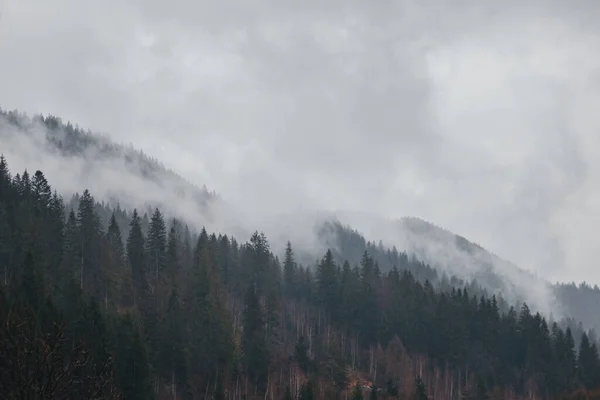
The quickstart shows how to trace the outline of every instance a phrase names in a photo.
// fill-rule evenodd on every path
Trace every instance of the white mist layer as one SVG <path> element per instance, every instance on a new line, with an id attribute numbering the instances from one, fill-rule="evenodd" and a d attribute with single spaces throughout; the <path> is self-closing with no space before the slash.
<path id="1" fill-rule="evenodd" d="M 139 167 L 126 162 L 124 156 L 130 149 L 124 148 L 120 157 L 100 158 L 96 148 L 88 149 L 83 156 L 62 156 L 48 146 L 45 128 L 38 124 L 31 126 L 27 133 L 19 131 L 5 120 L 0 118 L 0 137 L 1 151 L 7 159 L 12 173 L 20 173 L 26 169 L 32 172 L 38 169 L 43 171 L 53 188 L 66 198 L 87 188 L 98 201 L 117 199 L 121 206 L 129 210 L 147 205 L 158 206 L 167 216 L 182 218 L 194 228 L 206 227 L 208 231 L 231 235 L 244 242 L 255 230 L 264 231 L 275 254 L 282 254 L 288 239 L 298 251 L 317 260 L 327 250 L 317 232 L 324 222 L 336 220 L 355 229 L 368 240 L 375 241 L 381 240 L 386 247 L 395 247 L 440 270 L 469 281 L 482 277 L 487 268 L 502 280 L 502 296 L 510 302 L 520 299 L 528 303 L 531 308 L 547 315 L 562 316 L 562 309 L 556 300 L 548 283 L 487 252 L 481 248 L 471 248 L 469 253 L 458 247 L 455 234 L 414 219 L 393 221 L 378 215 L 364 212 L 315 210 L 308 207 L 301 209 L 296 208 L 286 213 L 271 213 L 268 207 L 250 209 L 239 205 L 245 199 L 214 199 L 209 210 L 195 198 L 190 184 L 166 175 L 157 182 L 142 178 Z"/>

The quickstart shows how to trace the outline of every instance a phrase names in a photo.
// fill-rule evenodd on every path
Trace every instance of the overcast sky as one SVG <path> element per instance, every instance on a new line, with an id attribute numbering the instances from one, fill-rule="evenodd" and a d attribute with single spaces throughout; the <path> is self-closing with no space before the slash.
<path id="1" fill-rule="evenodd" d="M 248 209 L 290 210 L 300 205 L 311 208 L 373 211 L 387 217 L 418 216 L 454 231 L 549 279 L 585 280 L 600 284 L 600 265 L 596 250 L 600 237 L 600 1 L 559 1 L 331 0 L 327 1 L 155 0 L 0 0 L 0 108 L 55 114 L 94 131 L 106 132 L 119 142 L 132 142 L 191 180 L 215 190 L 234 203 L 244 203 Z"/>

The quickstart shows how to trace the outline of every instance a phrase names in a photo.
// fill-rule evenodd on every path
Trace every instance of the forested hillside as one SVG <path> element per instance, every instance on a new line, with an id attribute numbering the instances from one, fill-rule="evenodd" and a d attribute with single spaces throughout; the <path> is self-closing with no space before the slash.
<path id="1" fill-rule="evenodd" d="M 210 205 L 220 200 L 218 196 L 204 187 L 197 187 L 163 165 L 157 160 L 130 146 L 114 143 L 107 136 L 86 131 L 69 122 L 63 122 L 59 117 L 36 115 L 32 117 L 17 111 L 5 111 L 0 108 L 0 140 L 7 145 L 11 143 L 19 144 L 17 152 L 28 152 L 33 153 L 28 159 L 34 159 L 49 153 L 54 160 L 63 159 L 75 169 L 81 169 L 79 178 L 85 182 L 92 178 L 93 170 L 115 168 L 109 172 L 115 175 L 100 176 L 113 182 L 113 187 L 104 194 L 114 199 L 124 201 L 133 196 L 121 187 L 129 185 L 126 189 L 132 191 L 141 189 L 168 192 L 158 201 L 156 196 L 152 196 L 152 203 L 164 203 L 165 197 L 174 201 L 178 199 L 194 205 L 194 212 L 200 214 L 205 218 L 210 218 Z M 130 185 L 147 181 L 148 185 L 141 187 L 133 187 Z M 152 204 L 156 206 L 167 206 L 164 204 Z M 128 178 L 139 178 L 131 181 Z M 119 178 L 120 182 L 114 179 Z"/>
<path id="2" fill-rule="evenodd" d="M 114 208 L 121 202 L 139 210 L 144 228 L 149 224 L 149 215 L 156 206 L 166 214 L 180 218 L 199 226 L 210 222 L 217 227 L 227 226 L 226 233 L 248 233 L 248 226 L 241 229 L 234 223 L 215 220 L 224 215 L 232 216 L 231 210 L 223 212 L 224 200 L 204 187 L 199 188 L 138 150 L 111 142 L 108 137 L 91 133 L 53 116 L 28 116 L 17 111 L 0 111 L 0 138 L 3 143 L 23 143 L 17 150 L 35 153 L 28 159 L 35 160 L 44 153 L 52 155 L 51 164 L 58 159 L 64 160 L 64 168 L 80 170 L 74 174 L 66 174 L 63 181 L 76 179 L 83 186 L 73 189 L 79 191 L 93 180 L 102 190 L 100 197 L 104 200 L 111 200 L 110 204 L 97 205 L 96 209 L 106 226 Z M 573 317 L 588 329 L 599 330 L 600 316 L 593 305 L 600 303 L 600 289 L 596 286 L 551 284 L 490 253 L 466 239 L 427 222 L 414 218 L 406 218 L 397 222 L 383 221 L 377 224 L 394 232 L 387 240 L 386 244 L 372 242 L 385 237 L 377 232 L 367 239 L 351 227 L 333 217 L 318 227 L 319 247 L 332 248 L 337 262 L 347 259 L 352 263 L 358 263 L 364 251 L 368 250 L 384 272 L 388 272 L 395 265 L 406 263 L 409 258 L 416 257 L 423 265 L 410 271 L 422 282 L 427 278 L 435 286 L 445 280 L 445 275 L 459 277 L 462 283 L 471 282 L 491 293 L 501 293 L 503 297 L 515 303 L 527 302 L 532 309 L 550 315 Z M 116 218 L 123 233 L 127 235 L 130 216 L 121 209 L 116 209 Z M 299 248 L 298 255 L 304 262 L 311 263 L 318 257 L 313 248 Z M 79 199 L 75 197 L 67 201 L 67 207 L 77 207 Z M 398 254 L 393 245 L 403 245 Z M 106 176 L 99 172 L 109 169 L 111 173 Z M 138 193 L 147 193 L 151 198 L 145 198 Z M 142 186 L 139 181 L 151 183 Z M 578 325 L 569 320 L 571 326 Z"/>
<path id="3" fill-rule="evenodd" d="M 577 337 L 524 306 L 503 312 L 496 297 L 473 296 L 469 290 L 459 286 L 446 292 L 414 278 L 424 266 L 400 255 L 404 263 L 384 273 L 370 252 L 362 252 L 360 265 L 336 261 L 344 255 L 327 251 L 314 268 L 297 264 L 292 243 L 281 260 L 272 254 L 266 237 L 257 231 L 247 244 L 199 229 L 195 238 L 181 221 L 166 221 L 158 208 L 150 216 L 146 233 L 142 228 L 142 218 L 136 210 L 130 215 L 128 235 L 123 235 L 115 217 L 104 227 L 91 192 L 84 190 L 76 210 L 71 212 L 40 171 L 11 174 L 5 158 L 0 162 L 0 262 L 3 278 L 0 300 L 0 379 L 3 398 L 122 398 L 127 399 L 178 398 L 250 399 L 409 398 L 461 399 L 466 398 L 550 398 L 600 387 L 600 365 L 596 343 L 585 334 Z"/>

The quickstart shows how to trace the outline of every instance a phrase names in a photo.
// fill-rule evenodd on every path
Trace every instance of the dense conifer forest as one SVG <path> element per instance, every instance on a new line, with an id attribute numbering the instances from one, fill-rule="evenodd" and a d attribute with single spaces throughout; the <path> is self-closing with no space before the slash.
<path id="1" fill-rule="evenodd" d="M 600 364 L 596 343 L 583 333 L 576 346 L 572 331 L 550 323 L 525 305 L 502 312 L 496 297 L 476 297 L 463 287 L 437 292 L 429 281 L 422 283 L 412 273 L 410 260 L 384 274 L 366 250 L 358 265 L 337 262 L 332 251 L 327 251 L 315 267 L 296 264 L 291 243 L 281 259 L 272 254 L 266 237 L 257 231 L 246 244 L 201 229 L 197 235 L 179 220 L 166 221 L 158 208 L 152 214 L 145 230 L 138 211 L 131 212 L 128 233 L 124 238 L 114 213 L 105 227 L 96 211 L 97 204 L 88 189 L 81 196 L 76 210 L 69 210 L 41 171 L 12 174 L 4 157 L 0 164 L 0 263 L 3 267 L 0 300 L 0 378 L 3 398 L 121 398 L 128 399 L 179 398 L 247 399 L 410 398 L 461 399 L 548 398 L 600 388 Z"/>
<path id="2" fill-rule="evenodd" d="M 10 160 L 0 159 L 0 398 L 95 399 L 571 399 L 600 398 L 600 363 L 595 335 L 584 330 L 575 319 L 560 322 L 549 320 L 522 303 L 513 304 L 475 284 L 444 275 L 402 252 L 371 243 L 349 229 L 333 224 L 338 242 L 314 264 L 299 262 L 294 244 L 289 242 L 284 254 L 273 254 L 266 236 L 257 230 L 246 243 L 164 215 L 160 208 L 128 210 L 96 201 L 89 189 L 70 199 L 61 198 L 42 171 L 10 171 Z M 562 284 L 560 291 L 582 293 L 580 288 Z M 197 194 L 206 200 L 215 196 L 200 189 Z M 73 139 L 85 140 L 80 131 L 73 128 Z M 149 176 L 165 176 L 148 166 Z M 73 148 L 72 138 L 58 148 Z"/>

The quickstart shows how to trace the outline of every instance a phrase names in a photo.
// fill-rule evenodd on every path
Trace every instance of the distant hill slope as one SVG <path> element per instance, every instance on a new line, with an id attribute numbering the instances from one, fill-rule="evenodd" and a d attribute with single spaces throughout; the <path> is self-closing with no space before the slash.
<path id="1" fill-rule="evenodd" d="M 506 300 L 526 301 L 532 308 L 557 315 L 568 315 L 585 322 L 589 326 L 600 327 L 600 316 L 595 311 L 595 305 L 600 303 L 600 289 L 586 285 L 552 285 L 460 236 L 426 221 L 416 218 L 404 218 L 396 222 L 368 215 L 365 224 L 355 223 L 353 216 L 341 213 L 315 218 L 315 232 L 321 248 L 333 247 L 339 260 L 347 259 L 356 265 L 365 249 L 370 252 L 384 272 L 395 266 L 401 269 L 409 269 L 421 280 L 438 281 L 456 276 L 464 280 L 460 284 L 473 281 L 489 292 L 502 294 Z M 98 199 L 121 204 L 124 208 L 141 207 L 147 209 L 153 207 L 165 207 L 159 200 L 152 204 L 137 202 L 147 199 L 149 190 L 160 192 L 160 196 L 152 197 L 170 204 L 178 204 L 177 216 L 186 218 L 194 226 L 209 224 L 225 214 L 212 212 L 226 203 L 216 193 L 195 185 L 165 167 L 157 160 L 132 147 L 114 143 L 106 136 L 91 133 L 53 116 L 29 116 L 15 111 L 6 112 L 0 109 L 0 152 L 8 153 L 11 162 L 21 157 L 24 165 L 31 167 L 39 165 L 59 178 L 54 186 L 68 196 L 88 186 Z M 315 249 L 316 254 L 303 256 L 306 262 L 314 261 L 321 254 Z M 99 193 L 99 187 L 107 190 Z"/>
<path id="2" fill-rule="evenodd" d="M 461 236 L 421 219 L 408 217 L 396 222 L 397 238 L 396 243 L 404 243 L 403 249 L 425 263 L 461 277 L 467 280 L 474 280 L 485 289 L 492 292 L 501 292 L 505 298 L 527 302 L 532 308 L 536 308 L 556 317 L 568 317 L 571 321 L 583 321 L 587 327 L 600 331 L 600 314 L 597 310 L 597 306 L 600 302 L 600 288 L 596 285 L 565 283 L 552 284 L 542 277 L 537 276 L 503 259 Z"/>
<path id="3" fill-rule="evenodd" d="M 502 293 L 503 298 L 513 303 L 525 302 L 533 309 L 558 316 L 563 314 L 563 310 L 550 284 L 487 251 L 483 248 L 462 237 L 428 222 L 415 218 L 405 218 L 396 221 L 382 220 L 373 222 L 373 228 L 368 227 L 366 222 L 362 222 L 345 213 L 339 220 L 327 224 L 320 232 L 321 237 L 329 246 L 337 248 L 343 255 L 351 260 L 358 260 L 363 250 L 368 250 L 379 263 L 382 270 L 387 271 L 395 265 L 399 267 L 408 263 L 409 259 L 415 258 L 422 262 L 418 272 L 412 272 L 422 279 L 427 279 L 437 282 L 445 275 L 450 279 L 453 275 L 466 282 L 473 282 L 489 293 Z M 365 228 L 371 242 L 366 241 L 360 233 L 352 229 L 352 222 Z M 372 239 L 381 239 L 377 243 Z M 377 231 L 381 232 L 377 238 Z"/>
<path id="4" fill-rule="evenodd" d="M 220 200 L 219 196 L 204 187 L 198 187 L 134 147 L 112 142 L 106 135 L 95 134 L 63 121 L 59 117 L 38 115 L 31 117 L 17 111 L 7 111 L 0 109 L 0 137 L 3 153 L 17 153 L 9 154 L 12 162 L 19 161 L 30 166 L 43 164 L 44 169 L 64 179 L 58 181 L 57 187 L 63 192 L 71 194 L 88 186 L 96 190 L 100 187 L 111 188 L 107 193 L 96 193 L 108 200 L 113 200 L 129 204 L 134 203 L 150 191 L 161 191 L 169 195 L 170 200 L 184 200 L 195 205 L 195 211 L 209 220 L 209 205 Z M 150 206 L 161 206 L 161 204 L 154 204 Z M 147 193 L 136 193 L 144 190 Z M 65 162 L 55 162 L 61 159 Z"/>

